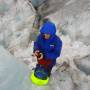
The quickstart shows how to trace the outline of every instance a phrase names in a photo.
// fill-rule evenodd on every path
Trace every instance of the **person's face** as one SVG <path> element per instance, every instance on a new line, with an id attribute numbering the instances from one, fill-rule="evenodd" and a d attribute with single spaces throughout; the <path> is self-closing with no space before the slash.
<path id="1" fill-rule="evenodd" d="M 47 39 L 49 39 L 50 38 L 50 34 L 44 34 L 44 38 Z"/>

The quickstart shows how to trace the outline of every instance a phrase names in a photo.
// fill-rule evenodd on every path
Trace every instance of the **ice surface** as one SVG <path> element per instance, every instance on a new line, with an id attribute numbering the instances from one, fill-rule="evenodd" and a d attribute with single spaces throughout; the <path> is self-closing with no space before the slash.
<path id="1" fill-rule="evenodd" d="M 1 46 L 0 47 L 0 90 L 28 90 L 26 89 L 25 88 L 26 85 L 24 83 L 27 79 L 27 77 L 29 73 L 29 71 L 27 67 L 24 63 L 20 62 L 8 52 Z"/>

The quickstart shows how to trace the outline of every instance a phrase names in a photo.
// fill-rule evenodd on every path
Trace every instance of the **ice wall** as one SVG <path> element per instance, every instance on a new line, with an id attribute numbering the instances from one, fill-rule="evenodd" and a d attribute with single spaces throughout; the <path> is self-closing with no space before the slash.
<path id="1" fill-rule="evenodd" d="M 28 46 L 29 41 L 30 33 L 32 30 L 32 23 L 34 19 L 34 12 L 30 6 L 29 6 L 27 1 L 21 0 L 0 0 L 1 1 L 0 4 L 0 14 L 1 12 L 0 17 L 0 42 L 4 47 L 10 49 L 10 51 L 13 47 L 15 49 L 19 47 L 23 47 L 21 48 Z"/>
<path id="2" fill-rule="evenodd" d="M 1 46 L 0 47 L 0 90 L 28 90 L 25 88 L 28 88 L 28 84 L 24 83 L 27 81 L 29 73 L 29 71 L 27 67 L 24 63 L 20 62 L 13 56 Z"/>

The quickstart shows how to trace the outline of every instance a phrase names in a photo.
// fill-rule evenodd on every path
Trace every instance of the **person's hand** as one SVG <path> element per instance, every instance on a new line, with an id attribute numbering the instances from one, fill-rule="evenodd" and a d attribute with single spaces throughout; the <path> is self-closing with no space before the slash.
<path id="1" fill-rule="evenodd" d="M 38 61 L 39 60 L 43 59 L 43 53 L 39 53 L 37 57 Z"/>
<path id="2" fill-rule="evenodd" d="M 40 52 L 41 51 L 37 50 L 31 55 L 34 56 L 38 56 L 38 55 Z"/>
<path id="3" fill-rule="evenodd" d="M 36 50 L 33 54 L 32 56 L 38 57 L 36 58 L 39 60 L 43 59 L 43 53 L 42 53 L 38 50 Z"/>

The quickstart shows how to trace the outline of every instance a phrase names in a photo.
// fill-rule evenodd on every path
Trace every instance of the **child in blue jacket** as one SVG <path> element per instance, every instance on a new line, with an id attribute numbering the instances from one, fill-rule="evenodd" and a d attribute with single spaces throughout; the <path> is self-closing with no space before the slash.
<path id="1" fill-rule="evenodd" d="M 37 61 L 38 63 L 36 67 L 38 67 L 42 66 L 46 69 L 48 70 L 48 76 L 49 76 L 53 67 L 56 63 L 57 56 L 58 57 L 59 57 L 61 52 L 62 46 L 62 41 L 56 34 L 56 28 L 55 24 L 50 21 L 48 21 L 45 23 L 44 24 L 41 28 L 40 30 L 40 34 L 38 35 L 37 39 L 34 43 L 34 54 L 33 55 L 37 56 Z"/>

